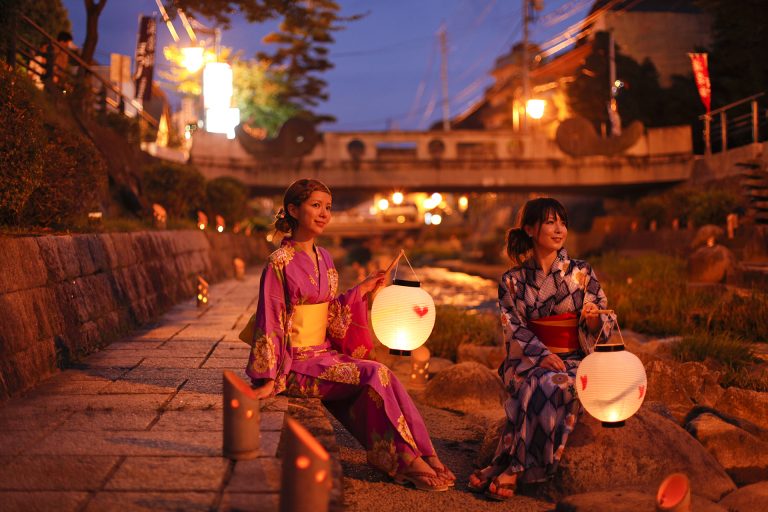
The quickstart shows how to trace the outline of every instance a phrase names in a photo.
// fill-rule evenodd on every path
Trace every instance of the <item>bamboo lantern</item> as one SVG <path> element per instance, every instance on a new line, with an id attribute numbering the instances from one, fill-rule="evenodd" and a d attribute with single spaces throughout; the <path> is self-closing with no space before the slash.
<path id="1" fill-rule="evenodd" d="M 421 282 L 395 279 L 391 285 L 381 290 L 375 298 L 371 311 L 371 321 L 374 332 L 381 343 L 389 348 L 391 354 L 400 355 L 410 355 L 411 351 L 422 345 L 428 338 L 433 328 L 435 321 L 435 305 L 430 295 L 419 286 Z"/>
<path id="2" fill-rule="evenodd" d="M 625 350 L 624 343 L 596 345 L 595 350 L 581 361 L 577 371 L 576 387 L 579 400 L 589 414 L 601 421 L 604 427 L 620 427 L 625 424 L 625 420 L 637 412 L 645 397 L 647 386 L 646 374 L 642 362 L 633 354 Z"/>
<path id="3" fill-rule="evenodd" d="M 161 205 L 157 203 L 152 203 L 153 217 L 153 223 L 155 228 L 160 229 L 166 229 L 167 223 L 167 213 L 165 208 Z"/>
<path id="4" fill-rule="evenodd" d="M 426 346 L 422 345 L 411 352 L 411 363 L 412 369 L 410 377 L 411 383 L 414 387 L 420 389 L 426 387 L 428 379 L 428 372 L 430 356 L 430 351 Z"/>
<path id="5" fill-rule="evenodd" d="M 238 257 L 233 259 L 233 263 L 235 279 L 242 281 L 245 277 L 245 263 L 243 259 Z"/>
<path id="6" fill-rule="evenodd" d="M 287 427 L 284 431 L 286 438 L 282 463 L 282 472 L 279 511 L 284 512 L 328 512 L 331 486 L 331 461 L 328 453 L 321 445 L 303 426 L 293 419 L 287 418 Z"/>
<path id="7" fill-rule="evenodd" d="M 691 503 L 690 482 L 687 476 L 681 473 L 673 473 L 666 478 L 659 487 L 656 498 L 656 510 L 659 512 L 690 512 L 691 508 Z"/>
<path id="8" fill-rule="evenodd" d="M 224 231 L 225 227 L 225 222 L 224 218 L 220 215 L 216 215 L 215 217 L 216 223 L 216 230 L 218 233 L 222 233 Z"/>
<path id="9" fill-rule="evenodd" d="M 260 441 L 260 428 L 259 399 L 255 397 L 253 389 L 244 381 L 230 371 L 223 371 L 223 389 L 223 456 L 235 460 L 246 460 L 255 458 L 259 455 Z"/>
<path id="10" fill-rule="evenodd" d="M 207 281 L 200 276 L 198 276 L 197 293 L 197 306 L 200 307 L 207 306 L 209 298 L 208 297 L 208 292 L 209 286 Z"/>
<path id="11" fill-rule="evenodd" d="M 207 215 L 203 212 L 198 210 L 197 214 L 198 224 L 198 228 L 201 230 L 205 230 L 208 224 L 208 219 Z"/>

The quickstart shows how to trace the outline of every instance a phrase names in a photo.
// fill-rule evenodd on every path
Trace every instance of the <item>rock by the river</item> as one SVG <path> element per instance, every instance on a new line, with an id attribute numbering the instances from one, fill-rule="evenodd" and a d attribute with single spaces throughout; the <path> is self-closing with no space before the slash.
<path id="1" fill-rule="evenodd" d="M 591 492 L 569 496 L 560 501 L 555 508 L 555 512 L 628 512 L 651 511 L 655 510 L 656 503 L 654 495 L 633 490 L 618 490 L 614 491 Z M 729 512 L 726 508 L 709 500 L 696 495 L 691 495 L 691 511 L 700 512 Z"/>
<path id="2" fill-rule="evenodd" d="M 768 480 L 768 442 L 759 438 L 743 429 L 711 413 L 705 413 L 697 416 L 686 425 L 686 429 L 693 435 L 720 464 L 732 478 L 737 485 L 751 484 L 764 480 Z"/>
<path id="3" fill-rule="evenodd" d="M 542 492 L 554 498 L 589 492 L 608 491 L 620 488 L 631 488 L 654 494 L 665 476 L 677 472 L 685 473 L 690 478 L 692 492 L 713 501 L 717 501 L 735 489 L 734 483 L 717 461 L 705 448 L 680 426 L 642 406 L 638 413 L 626 421 L 626 426 L 619 428 L 603 428 L 599 422 L 586 414 L 582 414 L 574 431 L 569 438 L 560 467 L 553 481 L 543 484 Z"/>
<path id="4" fill-rule="evenodd" d="M 476 362 L 482 364 L 487 367 L 494 370 L 498 368 L 506 357 L 506 351 L 504 347 L 496 346 L 483 346 L 472 344 L 460 344 L 457 348 L 457 360 L 459 363 L 466 362 Z"/>
<path id="5" fill-rule="evenodd" d="M 675 361 L 661 360 L 653 360 L 645 365 L 648 382 L 646 400 L 664 403 L 681 426 L 692 408 L 698 405 L 714 406 L 725 392 L 718 384 L 720 376 L 719 372 L 709 370 L 704 364 L 696 362 L 679 363 Z"/>
<path id="6" fill-rule="evenodd" d="M 764 511 L 768 510 L 768 480 L 743 487 L 728 495 L 718 503 L 730 512 L 749 512 Z"/>

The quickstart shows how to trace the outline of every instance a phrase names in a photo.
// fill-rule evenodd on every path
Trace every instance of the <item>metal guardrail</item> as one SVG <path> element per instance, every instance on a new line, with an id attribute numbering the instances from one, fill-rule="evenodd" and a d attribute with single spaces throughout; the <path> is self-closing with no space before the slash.
<path id="1" fill-rule="evenodd" d="M 97 108 L 110 108 L 124 115 L 126 105 L 131 105 L 142 119 L 154 127 L 160 126 L 157 120 L 145 111 L 141 103 L 127 96 L 113 84 L 96 71 L 77 54 L 57 41 L 32 20 L 23 14 L 17 14 L 17 23 L 23 23 L 44 38 L 44 43 L 40 48 L 19 33 L 18 26 L 10 40 L 6 59 L 11 66 L 24 69 L 30 77 L 48 90 L 57 90 L 58 92 L 71 93 L 82 87 L 89 87 L 89 92 L 96 100 Z M 80 79 L 70 69 L 69 62 L 74 62 L 81 71 L 84 79 Z M 62 67 L 56 58 L 60 55 L 66 55 L 66 65 Z M 111 92 L 114 98 L 108 97 Z"/>
<path id="2" fill-rule="evenodd" d="M 768 140 L 768 98 L 762 92 L 721 107 L 698 117 L 704 123 L 703 136 L 706 154 L 722 152 L 732 148 Z"/>

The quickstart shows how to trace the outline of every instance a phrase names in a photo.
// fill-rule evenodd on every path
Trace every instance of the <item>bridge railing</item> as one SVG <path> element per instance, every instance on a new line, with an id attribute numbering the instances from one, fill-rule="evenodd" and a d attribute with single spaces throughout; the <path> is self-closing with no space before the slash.
<path id="1" fill-rule="evenodd" d="M 762 92 L 716 109 L 699 117 L 703 124 L 703 137 L 705 154 L 724 152 L 733 148 L 768 140 L 768 98 Z"/>

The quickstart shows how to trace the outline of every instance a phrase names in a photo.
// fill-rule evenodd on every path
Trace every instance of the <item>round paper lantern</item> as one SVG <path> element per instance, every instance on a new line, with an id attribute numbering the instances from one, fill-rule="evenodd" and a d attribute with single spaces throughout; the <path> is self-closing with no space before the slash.
<path id="1" fill-rule="evenodd" d="M 429 294 L 421 288 L 419 281 L 412 281 L 395 279 L 391 285 L 381 290 L 375 298 L 372 306 L 371 317 L 373 330 L 379 340 L 390 349 L 390 353 L 401 355 L 409 355 L 411 351 L 422 345 L 428 338 L 433 328 L 435 321 L 435 308 L 433 300 Z"/>
<path id="2" fill-rule="evenodd" d="M 577 369 L 576 389 L 579 400 L 589 414 L 601 421 L 604 427 L 619 427 L 624 425 L 624 420 L 636 413 L 644 399 L 647 387 L 646 375 L 642 362 L 633 354 L 625 350 L 624 344 L 604 344 L 595 346 L 595 352 L 584 358 Z"/>

